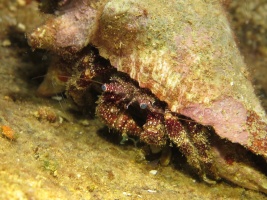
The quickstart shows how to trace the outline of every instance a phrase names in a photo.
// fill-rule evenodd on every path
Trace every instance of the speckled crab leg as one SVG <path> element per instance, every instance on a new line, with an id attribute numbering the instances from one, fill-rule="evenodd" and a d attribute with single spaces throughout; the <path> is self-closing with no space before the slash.
<path id="1" fill-rule="evenodd" d="M 112 100 L 117 99 L 116 95 L 110 94 L 105 94 L 101 95 L 98 101 L 98 105 L 96 109 L 96 113 L 103 121 L 108 127 L 120 132 L 120 133 L 129 135 L 140 136 L 142 130 L 133 119 L 130 114 L 126 112 L 127 111 L 122 109 L 116 103 L 108 101 L 109 100 L 114 99 Z"/>
<path id="2" fill-rule="evenodd" d="M 199 174 L 202 179 L 208 183 L 215 183 L 215 182 L 207 178 L 207 174 L 213 178 L 217 179 L 219 178 L 217 172 L 216 172 L 212 163 L 213 161 L 213 157 L 210 152 L 210 149 L 208 139 L 208 132 L 204 130 L 204 127 L 198 125 L 194 122 L 189 121 L 185 121 L 186 127 L 179 121 L 178 117 L 169 112 L 164 115 L 166 130 L 167 128 L 167 133 L 172 142 L 177 145 L 180 150 L 186 157 L 189 164 L 194 167 L 195 171 Z M 186 128 L 191 130 L 186 130 Z"/>

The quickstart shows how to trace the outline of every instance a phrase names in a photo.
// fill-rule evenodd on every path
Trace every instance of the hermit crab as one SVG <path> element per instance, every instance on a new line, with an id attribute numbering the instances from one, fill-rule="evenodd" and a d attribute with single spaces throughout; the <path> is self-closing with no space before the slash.
<path id="1" fill-rule="evenodd" d="M 264 111 L 254 92 L 253 87 L 249 81 L 246 67 L 236 45 L 224 11 L 220 1 L 184 0 L 145 0 L 67 0 L 52 2 L 57 12 L 44 24 L 28 35 L 29 44 L 34 48 L 48 49 L 56 55 L 45 80 L 38 90 L 41 95 L 49 95 L 66 89 L 68 94 L 80 106 L 86 106 L 90 98 L 90 92 L 94 85 L 92 79 L 102 82 L 102 92 L 97 100 L 96 114 L 111 128 L 116 130 L 125 136 L 138 136 L 142 142 L 161 148 L 167 145 L 172 145 L 178 148 L 186 158 L 188 163 L 205 182 L 212 183 L 222 177 L 243 187 L 260 191 L 267 193 L 266 163 L 267 159 L 267 119 Z M 53 78 L 58 87 L 52 91 L 46 84 Z M 254 160 L 262 165 L 255 165 Z M 44 3 L 49 4 L 49 0 Z"/>

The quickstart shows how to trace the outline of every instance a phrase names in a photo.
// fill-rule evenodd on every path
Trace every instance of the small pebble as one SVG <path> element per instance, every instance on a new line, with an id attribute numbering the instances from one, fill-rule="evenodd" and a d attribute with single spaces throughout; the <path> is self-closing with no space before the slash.
<path id="1" fill-rule="evenodd" d="M 158 191 L 154 190 L 149 190 L 151 189 L 147 190 L 149 193 L 156 193 Z"/>
<path id="2" fill-rule="evenodd" d="M 1 131 L 3 135 L 7 138 L 11 140 L 15 140 L 16 139 L 16 135 L 14 131 L 11 127 L 7 126 L 3 125 L 5 126 L 1 126 Z"/>
<path id="3" fill-rule="evenodd" d="M 17 0 L 18 5 L 21 6 L 25 6 L 26 5 L 26 1 L 24 0 Z"/>
<path id="4" fill-rule="evenodd" d="M 26 26 L 24 24 L 20 23 L 19 22 L 17 26 L 21 31 L 25 31 L 26 30 Z"/>
<path id="5" fill-rule="evenodd" d="M 63 98 L 60 96 L 52 96 L 51 98 L 54 100 L 61 101 Z"/>
<path id="6" fill-rule="evenodd" d="M 149 173 L 153 175 L 156 175 L 158 171 L 156 170 L 151 170 Z"/>
<path id="7" fill-rule="evenodd" d="M 59 123 L 62 124 L 64 120 L 63 118 L 59 116 Z"/>
<path id="8" fill-rule="evenodd" d="M 7 39 L 6 39 L 2 42 L 2 46 L 7 47 L 11 45 L 11 41 Z"/>
<path id="9" fill-rule="evenodd" d="M 131 193 L 125 192 L 123 192 L 123 195 L 127 196 L 131 196 Z"/>

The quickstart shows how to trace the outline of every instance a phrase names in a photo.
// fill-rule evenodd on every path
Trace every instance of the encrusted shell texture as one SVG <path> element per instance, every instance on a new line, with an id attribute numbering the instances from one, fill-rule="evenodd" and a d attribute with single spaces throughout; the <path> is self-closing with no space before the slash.
<path id="1" fill-rule="evenodd" d="M 217 2 L 192 1 L 156 1 L 152 0 L 142 1 L 124 1 L 114 0 L 106 4 L 100 17 L 98 29 L 91 42 L 99 48 L 100 54 L 110 60 L 117 69 L 126 73 L 139 82 L 141 87 L 149 88 L 157 97 L 168 103 L 170 110 L 187 116 L 204 125 L 209 125 L 213 127 L 218 135 L 233 142 L 242 144 L 256 153 L 267 157 L 267 138 L 266 117 L 258 99 L 254 94 L 253 87 L 249 81 L 246 67 L 236 45 L 226 17 L 223 13 L 221 5 Z"/>

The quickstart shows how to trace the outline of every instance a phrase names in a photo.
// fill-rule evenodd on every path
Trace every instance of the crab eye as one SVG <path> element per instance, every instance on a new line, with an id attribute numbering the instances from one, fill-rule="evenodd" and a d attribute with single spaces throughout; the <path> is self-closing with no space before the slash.
<path id="1" fill-rule="evenodd" d="M 104 83 L 101 87 L 101 89 L 105 92 L 107 89 L 106 85 Z"/>
<path id="2" fill-rule="evenodd" d="M 142 109 L 146 109 L 147 108 L 147 104 L 145 103 L 140 103 L 140 108 Z"/>

